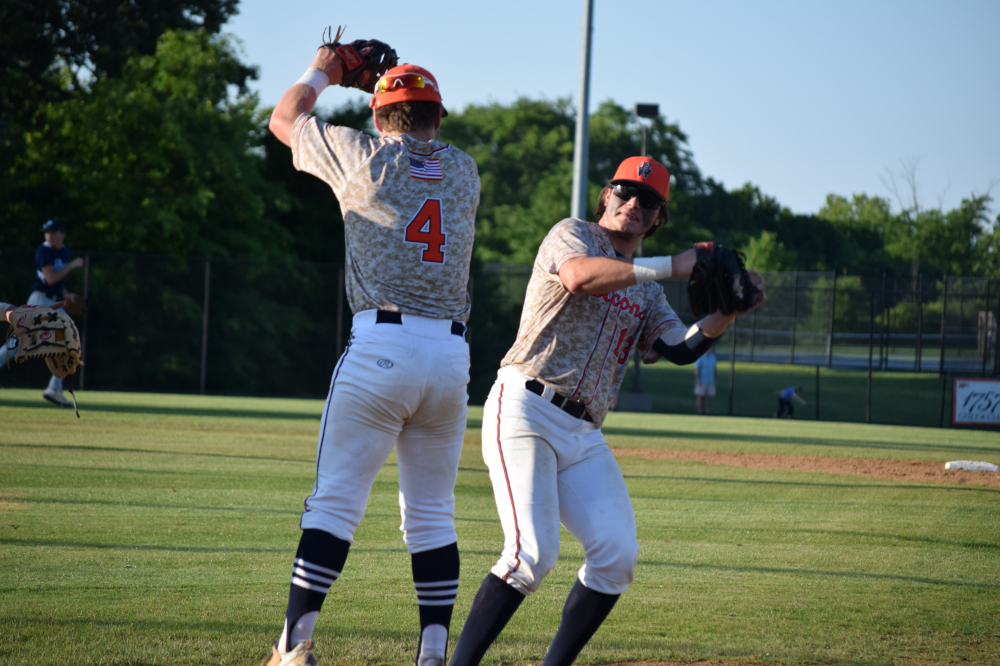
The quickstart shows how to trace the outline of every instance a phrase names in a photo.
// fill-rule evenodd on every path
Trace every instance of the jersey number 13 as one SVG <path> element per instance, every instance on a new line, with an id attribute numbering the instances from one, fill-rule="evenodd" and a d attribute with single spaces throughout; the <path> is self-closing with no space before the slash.
<path id="1" fill-rule="evenodd" d="M 445 259 L 444 247 L 446 243 L 446 235 L 442 229 L 441 203 L 439 199 L 427 198 L 423 203 L 420 209 L 405 228 L 404 240 L 409 243 L 422 244 L 426 246 L 421 255 L 421 261 L 431 263 L 443 263 Z"/>

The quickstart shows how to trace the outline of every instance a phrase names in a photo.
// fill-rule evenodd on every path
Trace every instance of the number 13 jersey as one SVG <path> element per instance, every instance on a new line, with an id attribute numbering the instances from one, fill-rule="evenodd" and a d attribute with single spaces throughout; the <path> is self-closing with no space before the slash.
<path id="1" fill-rule="evenodd" d="M 475 161 L 461 150 L 438 141 L 420 142 L 405 134 L 377 138 L 350 128 L 330 125 L 310 115 L 302 114 L 293 126 L 291 146 L 295 168 L 318 177 L 329 185 L 339 201 L 345 225 L 347 293 L 352 312 L 376 309 L 467 322 L 471 303 L 467 290 L 474 233 L 475 214 L 479 203 L 480 181 Z"/>
<path id="2" fill-rule="evenodd" d="M 594 422 L 599 426 L 603 423 L 610 401 L 617 393 L 624 377 L 629 359 L 637 350 L 645 362 L 654 362 L 660 355 L 651 348 L 655 339 L 665 335 L 682 336 L 687 329 L 667 302 L 661 286 L 655 282 L 646 282 L 613 292 L 574 296 L 563 285 L 558 274 L 564 262 L 577 257 L 617 257 L 610 238 L 600 225 L 569 217 L 553 227 L 540 246 L 529 282 L 516 341 L 501 363 L 501 367 L 512 366 L 521 373 L 536 378 L 556 392 L 583 403 Z"/>

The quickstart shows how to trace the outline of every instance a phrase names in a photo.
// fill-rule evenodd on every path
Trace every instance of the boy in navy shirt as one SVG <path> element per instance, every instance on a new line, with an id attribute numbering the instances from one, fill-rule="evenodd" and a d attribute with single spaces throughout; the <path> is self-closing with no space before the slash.
<path id="1" fill-rule="evenodd" d="M 70 249 L 63 245 L 66 230 L 62 222 L 55 218 L 46 222 L 42 227 L 46 241 L 36 250 L 35 265 L 37 278 L 27 304 L 52 306 L 66 300 L 74 300 L 79 297 L 73 293 L 65 291 L 64 283 L 66 277 L 71 271 L 84 265 L 83 259 L 79 258 L 70 261 Z M 49 385 L 43 393 L 43 397 L 54 404 L 66 407 L 73 406 L 72 402 L 64 397 L 62 391 L 63 380 L 52 375 Z M 6 365 L 9 350 L 6 346 L 0 349 L 0 365 Z"/>

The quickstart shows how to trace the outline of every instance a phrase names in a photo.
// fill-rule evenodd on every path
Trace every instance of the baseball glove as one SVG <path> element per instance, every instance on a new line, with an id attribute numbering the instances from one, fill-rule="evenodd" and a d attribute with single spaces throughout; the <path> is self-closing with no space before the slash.
<path id="1" fill-rule="evenodd" d="M 323 38 L 325 42 L 322 46 L 335 52 L 340 58 L 343 64 L 343 77 L 340 86 L 356 88 L 373 94 L 376 82 L 388 70 L 396 65 L 398 61 L 397 53 L 388 45 L 376 40 L 356 40 L 348 44 L 340 44 L 339 41 L 346 27 L 339 27 L 335 36 L 331 39 L 332 27 L 328 27 L 324 32 Z M 370 49 L 366 54 L 361 53 L 366 48 Z"/>
<path id="2" fill-rule="evenodd" d="M 695 243 L 696 262 L 688 283 L 688 295 L 692 313 L 699 318 L 717 311 L 727 315 L 748 310 L 756 303 L 758 290 L 746 270 L 742 253 L 711 242 Z"/>
<path id="3" fill-rule="evenodd" d="M 82 364 L 79 332 L 69 316 L 47 306 L 24 305 L 15 309 L 11 317 L 12 325 L 7 337 L 8 347 L 12 338 L 16 338 L 16 347 L 13 351 L 13 361 L 18 364 L 30 359 L 43 358 L 52 374 L 62 379 L 76 372 L 76 368 Z"/>

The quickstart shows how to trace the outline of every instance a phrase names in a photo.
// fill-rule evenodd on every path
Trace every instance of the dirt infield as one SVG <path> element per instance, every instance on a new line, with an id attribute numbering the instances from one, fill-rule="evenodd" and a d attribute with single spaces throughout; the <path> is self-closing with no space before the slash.
<path id="1" fill-rule="evenodd" d="M 663 450 L 621 447 L 612 449 L 616 456 L 652 459 L 675 459 L 697 461 L 709 464 L 729 465 L 759 469 L 781 469 L 874 477 L 899 481 L 913 481 L 978 485 L 1000 488 L 1000 473 L 945 469 L 943 462 L 912 461 L 769 454 L 758 454 Z"/>

